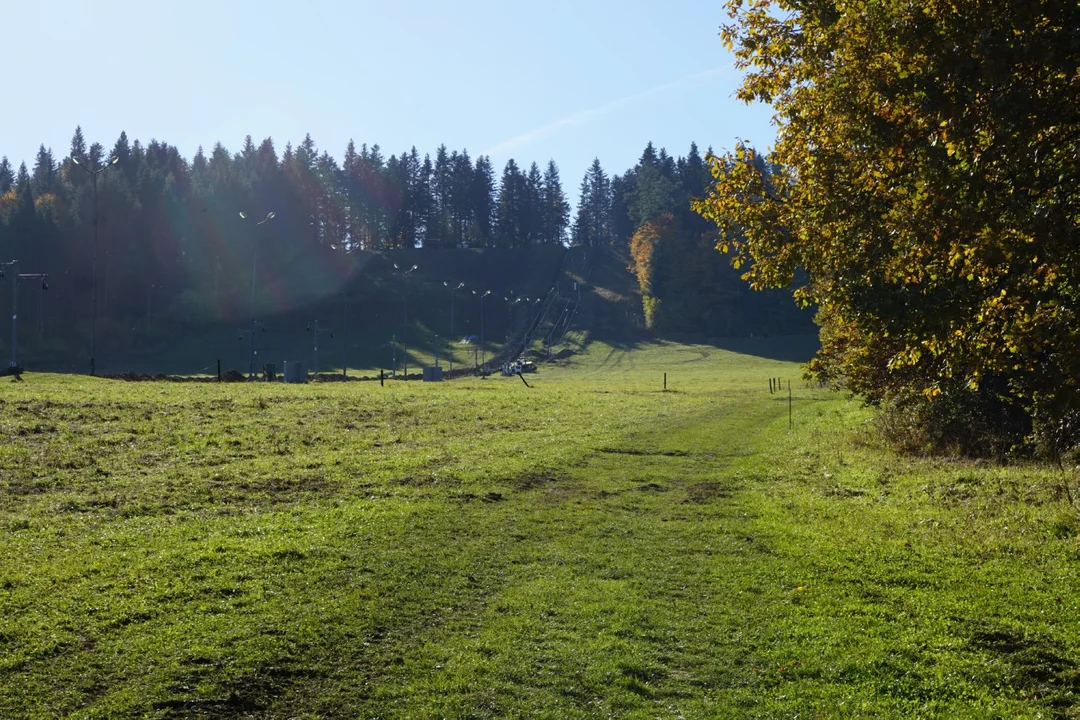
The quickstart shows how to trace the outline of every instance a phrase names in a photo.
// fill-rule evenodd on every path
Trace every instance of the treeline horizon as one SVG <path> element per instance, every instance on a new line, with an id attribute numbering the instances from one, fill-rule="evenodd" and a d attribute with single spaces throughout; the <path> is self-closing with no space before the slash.
<path id="1" fill-rule="evenodd" d="M 97 335 L 116 340 L 152 312 L 187 324 L 241 318 L 251 306 L 253 251 L 258 250 L 257 278 L 276 278 L 284 284 L 329 265 L 347 266 L 355 253 L 409 249 L 518 248 L 567 245 L 608 246 L 628 250 L 635 231 L 661 216 L 676 216 L 695 250 L 694 264 L 706 263 L 716 271 L 687 275 L 686 283 L 714 283 L 721 275 L 727 288 L 680 287 L 677 293 L 730 299 L 740 282 L 719 253 L 700 251 L 715 246 L 716 228 L 689 210 L 692 198 L 703 196 L 712 179 L 707 162 L 693 142 L 685 156 L 675 157 L 649 143 L 635 167 L 611 176 L 595 158 L 578 187 L 578 205 L 573 215 L 556 161 L 522 168 L 510 158 L 498 177 L 489 157 L 441 147 L 422 156 L 415 147 L 386 157 L 379 145 L 349 143 L 340 163 L 308 135 L 297 147 L 287 144 L 281 154 L 270 137 L 257 144 L 249 136 L 236 154 L 217 142 L 208 155 L 201 146 L 190 161 L 169 143 L 152 140 L 146 146 L 122 133 L 111 148 L 88 141 L 77 127 L 66 154 L 59 158 L 42 144 L 31 167 L 0 158 L 0 261 L 19 260 L 21 273 L 48 273 L 52 278 L 47 329 L 38 327 L 39 345 L 52 354 L 85 355 L 96 308 Z M 668 314 L 663 330 L 747 334 L 731 310 L 722 322 L 710 321 L 716 302 L 668 303 L 684 311 Z M 260 313 L 284 309 L 269 288 L 259 287 Z"/>

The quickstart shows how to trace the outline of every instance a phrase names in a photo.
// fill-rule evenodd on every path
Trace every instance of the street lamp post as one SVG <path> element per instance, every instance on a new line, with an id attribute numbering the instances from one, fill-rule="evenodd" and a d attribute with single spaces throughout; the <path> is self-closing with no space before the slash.
<path id="1" fill-rule="evenodd" d="M 0 265 L 0 279 L 4 278 L 5 274 L 4 267 L 12 267 L 12 311 L 11 334 L 11 359 L 9 363 L 10 368 L 18 368 L 17 353 L 18 327 L 18 283 L 23 280 L 40 280 L 42 292 L 48 289 L 47 280 L 49 275 L 40 273 L 30 274 L 19 274 L 18 269 L 19 262 L 14 260 Z"/>
<path id="2" fill-rule="evenodd" d="M 403 379 L 407 381 L 408 367 L 407 332 L 408 322 L 407 317 L 409 288 L 408 281 L 408 276 L 418 268 L 415 263 L 412 267 L 402 273 L 405 279 L 404 308 L 404 315 L 403 338 L 402 342 L 403 348 Z M 392 266 L 396 269 L 400 269 L 396 263 Z"/>
<path id="3" fill-rule="evenodd" d="M 319 323 L 317 320 L 307 326 L 307 329 L 312 332 L 313 338 L 314 364 L 314 377 L 317 382 L 318 380 L 319 356 L 319 336 L 324 333 L 328 334 L 331 339 L 333 335 L 332 329 L 319 327 Z"/>
<path id="4" fill-rule="evenodd" d="M 454 333 L 454 308 L 456 291 L 465 287 L 465 282 L 461 282 L 451 290 L 451 306 L 450 329 L 450 342 L 453 343 Z M 452 374 L 453 368 L 453 348 L 452 344 L 448 353 L 449 359 L 449 373 Z M 448 283 L 444 281 L 443 285 L 449 287 Z"/>
<path id="5" fill-rule="evenodd" d="M 344 289 L 344 308 L 343 331 L 343 354 L 342 359 L 343 363 L 342 378 L 347 379 L 348 347 L 348 286 L 346 282 Z"/>
<path id="6" fill-rule="evenodd" d="M 521 298 L 515 298 L 511 296 L 504 296 L 504 301 L 507 301 L 508 315 L 508 324 L 506 334 L 506 339 L 507 349 L 509 349 L 509 344 L 513 329 L 514 323 L 514 306 L 521 301 Z"/>
<path id="7" fill-rule="evenodd" d="M 257 237 L 253 236 L 252 243 L 252 266 L 251 305 L 251 327 L 249 333 L 249 379 L 255 379 L 255 362 L 256 352 L 255 348 L 256 324 L 255 302 L 256 294 L 256 273 L 257 251 Z M 256 223 L 257 226 L 261 226 L 275 217 L 275 212 L 269 212 L 263 220 Z M 242 220 L 247 220 L 248 217 L 246 213 L 240 211 L 239 215 Z"/>
<path id="8" fill-rule="evenodd" d="M 483 372 L 483 367 L 486 363 L 486 348 L 484 344 L 485 340 L 484 321 L 484 299 L 491 294 L 492 290 L 488 290 L 480 295 L 480 309 L 481 331 L 480 341 L 481 351 L 481 372 Z M 476 290 L 472 292 L 476 295 Z"/>
<path id="9" fill-rule="evenodd" d="M 98 175 L 117 163 L 119 158 L 115 156 L 103 165 L 94 169 L 89 163 L 83 164 L 78 158 L 72 157 L 72 162 L 90 175 L 92 179 L 94 215 L 93 222 L 94 233 L 92 261 L 92 278 L 93 285 L 90 357 L 90 375 L 96 375 L 96 336 L 98 291 L 97 284 L 97 267 L 99 228 L 97 181 Z"/>

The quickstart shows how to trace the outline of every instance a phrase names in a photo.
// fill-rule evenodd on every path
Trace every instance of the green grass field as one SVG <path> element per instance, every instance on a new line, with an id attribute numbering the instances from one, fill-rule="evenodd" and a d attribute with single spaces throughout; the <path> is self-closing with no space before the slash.
<path id="1" fill-rule="evenodd" d="M 895 457 L 873 444 L 868 410 L 838 394 L 802 385 L 798 365 L 710 347 L 655 343 L 623 348 L 597 345 L 527 378 L 470 379 L 438 384 L 387 382 L 296 386 L 136 383 L 34 373 L 0 388 L 0 717 L 536 718 L 881 717 L 1080 717 L 1080 521 L 1074 470 Z M 793 381 L 793 429 L 789 429 L 788 395 L 769 395 L 769 377 Z"/>

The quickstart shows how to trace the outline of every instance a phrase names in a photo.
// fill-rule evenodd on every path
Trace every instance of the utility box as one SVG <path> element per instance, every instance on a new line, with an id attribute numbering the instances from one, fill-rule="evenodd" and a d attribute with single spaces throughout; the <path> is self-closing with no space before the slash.
<path id="1" fill-rule="evenodd" d="M 423 382 L 435 382 L 442 381 L 443 377 L 443 372 L 441 367 L 425 367 L 423 370 Z"/>
<path id="2" fill-rule="evenodd" d="M 263 375 L 264 382 L 276 382 L 277 378 L 276 365 L 272 363 L 264 364 Z"/>
<path id="3" fill-rule="evenodd" d="M 283 378 L 285 383 L 290 384 L 301 384 L 307 381 L 306 369 L 302 363 L 297 361 L 284 361 L 283 366 Z"/>

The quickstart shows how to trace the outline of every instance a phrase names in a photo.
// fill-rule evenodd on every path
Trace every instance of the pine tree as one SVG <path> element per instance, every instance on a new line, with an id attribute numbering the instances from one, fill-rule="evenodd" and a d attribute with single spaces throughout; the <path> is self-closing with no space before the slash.
<path id="1" fill-rule="evenodd" d="M 87 145 L 80 126 L 76 126 L 71 142 L 70 157 L 82 160 L 86 157 L 87 151 Z"/>
<path id="2" fill-rule="evenodd" d="M 208 162 L 201 144 L 192 160 L 192 173 L 197 182 L 201 183 L 205 183 L 207 175 Z"/>
<path id="3" fill-rule="evenodd" d="M 122 166 L 126 166 L 130 159 L 131 153 L 131 149 L 126 132 L 122 131 L 115 144 L 110 156 L 118 158 L 118 165 Z"/>
<path id="4" fill-rule="evenodd" d="M 425 154 L 424 160 L 420 167 L 417 191 L 418 195 L 417 199 L 418 213 L 422 227 L 422 247 L 427 248 L 438 247 L 438 209 L 434 194 L 433 184 L 434 168 L 429 154 Z"/>
<path id="5" fill-rule="evenodd" d="M 670 211 L 676 207 L 675 164 L 663 148 L 658 155 L 650 141 L 635 169 L 635 188 L 627 195 L 627 205 L 635 230 L 649 220 L 657 219 L 663 214 Z"/>
<path id="6" fill-rule="evenodd" d="M 459 247 L 466 242 L 472 220 L 472 214 L 470 210 L 470 194 L 473 178 L 473 166 L 467 150 L 463 150 L 460 154 L 456 152 L 451 155 L 451 172 L 452 170 L 450 205 L 450 221 L 452 229 L 454 247 Z"/>
<path id="7" fill-rule="evenodd" d="M 628 247 L 632 237 L 638 229 L 630 214 L 630 200 L 636 191 L 637 185 L 637 174 L 633 168 L 622 175 L 617 175 L 612 178 L 611 187 L 612 193 L 611 228 L 614 243 L 621 247 Z"/>
<path id="8" fill-rule="evenodd" d="M 495 184 L 494 169 L 489 156 L 480 156 L 475 163 L 470 200 L 472 223 L 470 244 L 475 247 L 489 247 L 495 245 Z"/>
<path id="9" fill-rule="evenodd" d="M 584 176 L 581 186 L 581 195 L 573 232 L 573 241 L 577 244 L 589 246 L 603 245 L 611 243 L 611 184 L 597 157 Z"/>
<path id="10" fill-rule="evenodd" d="M 51 150 L 41 145 L 37 154 L 32 179 L 34 196 L 39 197 L 53 192 L 57 182 L 57 168 Z"/>
<path id="11" fill-rule="evenodd" d="M 544 219 L 543 204 L 543 176 L 536 162 L 532 162 L 528 171 L 524 178 L 522 190 L 521 224 L 522 244 L 527 245 L 536 245 L 543 242 Z"/>
<path id="12" fill-rule="evenodd" d="M 523 223 L 523 214 L 525 202 L 525 180 L 514 160 L 510 158 L 504 168 L 496 204 L 495 243 L 501 247 L 513 247 L 524 244 Z"/>
<path id="13" fill-rule="evenodd" d="M 548 164 L 545 170 L 542 182 L 542 237 L 541 242 L 548 244 L 563 244 L 565 237 L 566 229 L 569 224 L 570 210 L 568 202 L 562 187 L 558 168 L 553 158 Z"/>
<path id="14" fill-rule="evenodd" d="M 451 206 L 451 197 L 453 177 L 449 154 L 444 143 L 437 148 L 431 185 L 434 204 L 433 222 L 428 228 L 428 237 L 432 247 L 449 247 L 452 243 L 450 228 Z"/>
<path id="15" fill-rule="evenodd" d="M 238 158 L 239 163 L 244 169 L 249 174 L 254 172 L 257 154 L 257 150 L 253 142 L 252 136 L 249 134 L 245 136 L 244 144 Z"/>
<path id="16" fill-rule="evenodd" d="M 0 195 L 6 194 L 12 187 L 15 181 L 15 177 L 8 158 L 5 156 L 0 159 Z"/>

